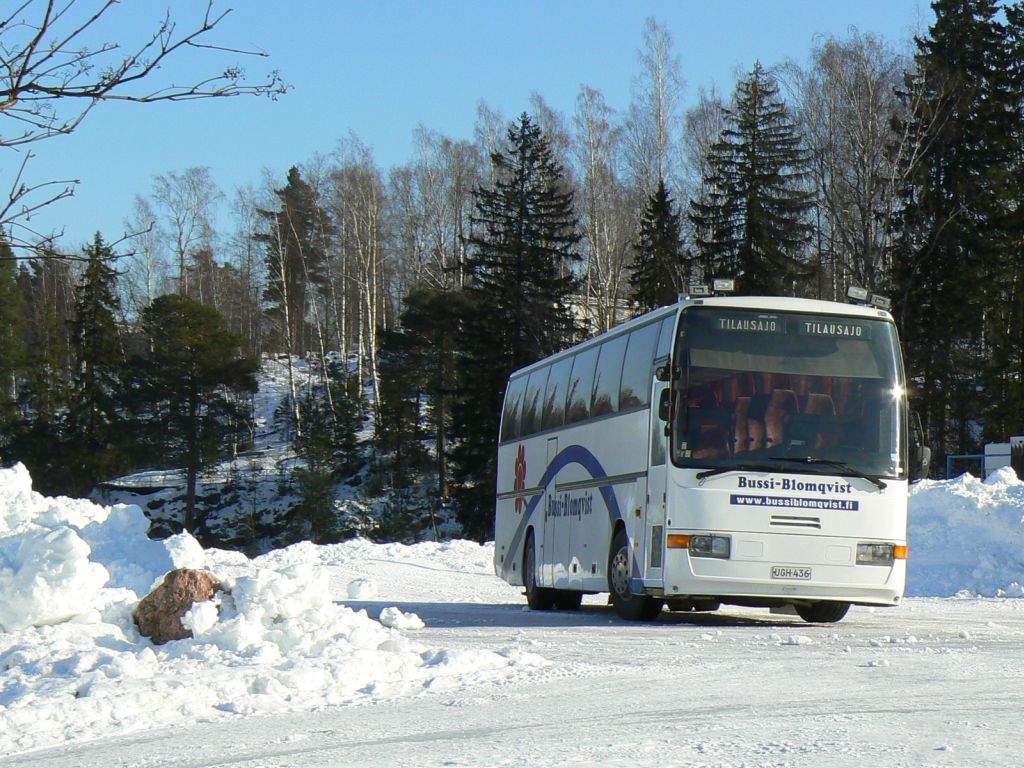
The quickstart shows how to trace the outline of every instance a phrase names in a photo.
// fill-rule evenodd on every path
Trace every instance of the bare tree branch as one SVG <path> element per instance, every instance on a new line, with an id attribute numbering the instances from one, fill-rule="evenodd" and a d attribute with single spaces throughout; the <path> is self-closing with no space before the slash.
<path id="1" fill-rule="evenodd" d="M 221 71 L 193 82 L 166 80 L 167 63 L 181 59 L 188 50 L 215 57 L 224 55 L 265 58 L 265 51 L 240 49 L 211 39 L 217 27 L 232 10 L 215 12 L 213 0 L 208 0 L 203 16 L 188 27 L 180 27 L 168 10 L 150 33 L 137 40 L 119 40 L 118 0 L 61 0 L 25 0 L 0 19 L 0 151 L 11 150 L 49 138 L 72 133 L 98 104 L 109 100 L 143 104 L 248 95 L 276 97 L 289 90 L 274 69 L 262 81 L 251 82 L 240 64 L 220 62 Z M 20 235 L 8 238 L 23 246 L 33 233 L 26 223 L 35 211 L 73 194 L 77 180 L 25 182 L 25 170 L 32 153 L 25 153 L 6 196 L 0 196 L 0 229 L 21 228 Z"/>

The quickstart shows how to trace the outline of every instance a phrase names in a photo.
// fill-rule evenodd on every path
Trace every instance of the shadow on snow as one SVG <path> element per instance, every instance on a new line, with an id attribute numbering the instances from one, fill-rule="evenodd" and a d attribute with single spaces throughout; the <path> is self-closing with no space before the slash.
<path id="1" fill-rule="evenodd" d="M 524 604 L 502 603 L 462 603 L 454 602 L 337 600 L 336 602 L 356 610 L 365 610 L 371 618 L 377 619 L 385 608 L 396 606 L 404 612 L 417 614 L 429 628 L 502 627 L 606 627 L 610 625 L 625 627 L 689 626 L 706 628 L 737 627 L 761 628 L 807 626 L 799 617 L 772 615 L 765 611 L 763 616 L 729 614 L 727 606 L 717 612 L 672 612 L 664 609 L 656 620 L 645 622 L 631 622 L 620 618 L 611 606 L 587 603 L 575 611 L 530 611 Z"/>

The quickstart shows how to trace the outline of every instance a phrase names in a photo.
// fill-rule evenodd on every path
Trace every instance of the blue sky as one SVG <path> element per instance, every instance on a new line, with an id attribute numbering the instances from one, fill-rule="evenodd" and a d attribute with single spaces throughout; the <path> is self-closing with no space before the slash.
<path id="1" fill-rule="evenodd" d="M 804 62 L 818 35 L 843 36 L 851 25 L 906 46 L 915 33 L 924 33 L 934 16 L 924 0 L 635 0 L 516 0 L 376 1 L 244 0 L 218 27 L 217 43 L 266 50 L 271 58 L 241 61 L 254 77 L 276 67 L 293 90 L 278 100 L 247 98 L 153 106 L 101 104 L 73 135 L 35 144 L 28 174 L 31 181 L 72 177 L 82 181 L 74 198 L 54 204 L 31 222 L 39 232 L 64 228 L 63 250 L 76 250 L 99 229 L 109 242 L 121 235 L 135 195 L 149 193 L 154 175 L 208 165 L 216 181 L 228 195 L 238 185 L 259 184 L 265 167 L 278 178 L 317 152 L 328 153 L 351 131 L 372 148 L 378 164 L 385 169 L 411 160 L 413 131 L 418 124 L 458 139 L 471 139 L 479 100 L 511 118 L 529 107 L 530 94 L 539 93 L 551 107 L 570 115 L 582 84 L 601 90 L 610 107 L 625 111 L 639 67 L 637 57 L 645 18 L 654 17 L 669 29 L 686 84 L 682 102 L 687 106 L 702 86 L 730 95 L 738 74 L 749 70 L 757 59 L 768 67 L 790 58 Z M 156 25 L 166 5 L 144 1 L 113 19 L 108 36 L 133 37 Z M 205 3 L 183 1 L 169 3 L 184 28 Z M 0 157 L 0 174 L 6 184 L 17 158 Z M 187 75 L 190 61 L 173 70 Z"/>

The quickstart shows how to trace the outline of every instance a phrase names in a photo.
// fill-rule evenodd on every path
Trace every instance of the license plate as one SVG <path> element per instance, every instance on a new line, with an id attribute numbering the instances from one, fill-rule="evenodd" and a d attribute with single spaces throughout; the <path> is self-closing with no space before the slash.
<path id="1" fill-rule="evenodd" d="M 811 568 L 801 567 L 777 566 L 772 566 L 771 571 L 771 579 L 796 580 L 809 580 L 813 577 Z"/>

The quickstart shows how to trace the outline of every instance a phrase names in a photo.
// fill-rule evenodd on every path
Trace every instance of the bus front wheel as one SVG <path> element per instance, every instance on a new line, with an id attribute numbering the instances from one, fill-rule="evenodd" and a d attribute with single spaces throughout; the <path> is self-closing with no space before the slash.
<path id="1" fill-rule="evenodd" d="M 532 610 L 540 610 L 544 611 L 551 610 L 554 605 L 555 599 L 554 591 L 550 589 L 539 587 L 536 578 L 537 573 L 535 544 L 532 530 L 527 537 L 524 555 L 523 566 L 523 578 L 528 606 Z"/>
<path id="2" fill-rule="evenodd" d="M 798 614 L 804 621 L 811 623 L 834 623 L 840 621 L 846 614 L 850 607 L 850 603 L 829 601 L 822 601 L 808 604 L 794 606 Z"/>
<path id="3" fill-rule="evenodd" d="M 659 614 L 663 606 L 663 600 L 645 595 L 632 594 L 630 588 L 630 571 L 629 540 L 624 530 L 620 529 L 614 538 L 609 557 L 608 574 L 608 584 L 612 602 L 617 613 L 623 618 L 630 621 L 642 620 L 647 621 L 655 619 Z"/>

